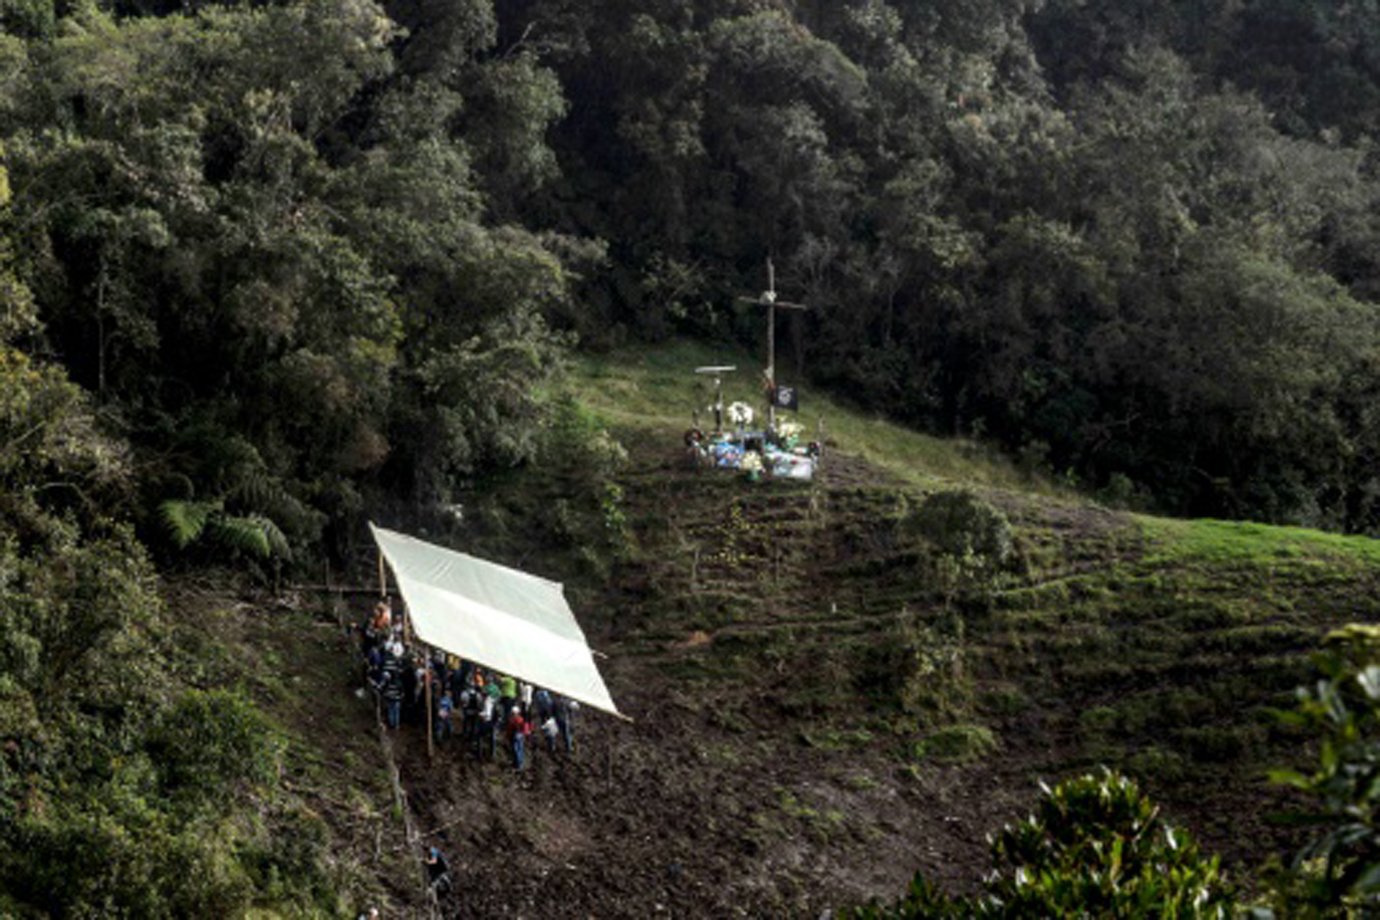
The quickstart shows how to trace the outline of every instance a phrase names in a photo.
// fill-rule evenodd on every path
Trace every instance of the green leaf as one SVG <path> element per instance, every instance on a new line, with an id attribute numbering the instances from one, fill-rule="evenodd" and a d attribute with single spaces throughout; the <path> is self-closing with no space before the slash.
<path id="1" fill-rule="evenodd" d="M 200 537 L 212 515 L 220 510 L 220 502 L 200 502 L 176 500 L 166 500 L 159 505 L 159 517 L 164 529 L 174 544 L 180 549 L 184 549 Z"/>
<path id="2" fill-rule="evenodd" d="M 1285 785 L 1304 790 L 1311 789 L 1313 784 L 1310 778 L 1297 771 L 1288 769 L 1277 769 L 1268 771 L 1267 775 L 1270 782 Z"/>
<path id="3" fill-rule="evenodd" d="M 269 537 L 259 519 L 245 517 L 219 516 L 210 522 L 207 537 L 223 547 L 265 559 L 272 555 L 273 549 Z"/>
<path id="4" fill-rule="evenodd" d="M 290 559 L 292 555 L 290 545 L 285 535 L 275 522 L 263 515 L 252 515 L 249 519 L 262 531 L 267 541 L 272 555 L 285 559 Z"/>

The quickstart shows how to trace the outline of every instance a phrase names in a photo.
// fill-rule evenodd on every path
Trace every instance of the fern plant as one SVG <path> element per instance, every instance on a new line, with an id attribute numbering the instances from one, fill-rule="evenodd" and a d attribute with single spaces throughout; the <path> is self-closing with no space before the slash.
<path id="1" fill-rule="evenodd" d="M 202 535 L 211 516 L 221 510 L 219 502 L 200 502 L 169 499 L 159 505 L 159 516 L 166 534 L 178 549 L 185 549 Z"/>
<path id="2" fill-rule="evenodd" d="M 196 542 L 260 559 L 291 559 L 291 550 L 283 531 L 269 518 L 260 514 L 241 516 L 226 513 L 221 500 L 203 502 L 168 499 L 159 505 L 159 516 L 166 534 L 178 549 L 185 549 Z"/>

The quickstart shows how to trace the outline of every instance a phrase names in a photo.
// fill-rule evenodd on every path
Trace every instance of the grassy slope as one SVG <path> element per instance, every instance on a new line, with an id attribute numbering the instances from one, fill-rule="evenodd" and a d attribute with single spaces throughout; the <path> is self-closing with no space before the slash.
<path id="1" fill-rule="evenodd" d="M 207 684 L 243 686 L 287 741 L 282 780 L 288 801 L 280 804 L 324 823 L 324 836 L 320 842 L 341 915 L 353 916 L 368 906 L 379 906 L 386 916 L 413 915 L 423 903 L 418 865 L 407 850 L 403 822 L 395 804 L 389 770 L 374 727 L 372 706 L 354 695 L 356 680 L 350 642 L 336 620 L 336 605 L 330 597 L 289 594 L 276 598 L 233 591 L 224 585 L 175 580 L 167 588 L 168 601 L 176 616 L 183 644 Z M 292 841 L 284 845 L 305 847 L 308 841 Z"/>
<path id="2" fill-rule="evenodd" d="M 1110 762 L 1136 774 L 1228 856 L 1252 862 L 1281 839 L 1261 819 L 1280 799 L 1260 779 L 1266 766 L 1303 757 L 1298 740 L 1281 734 L 1269 716 L 1270 707 L 1288 705 L 1291 689 L 1309 677 L 1307 654 L 1335 624 L 1380 616 L 1379 541 L 1292 528 L 1214 521 L 1176 521 L 1109 511 L 1034 482 L 975 444 L 929 438 L 867 417 L 807 390 L 802 421 L 826 417 L 835 468 L 856 465 L 849 453 L 874 470 L 841 490 L 827 480 L 807 493 L 820 519 L 793 532 L 772 521 L 796 495 L 778 486 L 755 490 L 722 481 L 709 483 L 700 518 L 653 551 L 672 560 L 731 536 L 734 508 L 778 505 L 748 514 L 782 551 L 809 556 L 810 578 L 796 572 L 764 592 L 753 578 L 712 577 L 651 598 L 640 612 L 650 633 L 664 635 L 733 626 L 740 641 L 753 627 L 784 618 L 799 621 L 786 641 L 737 652 L 747 667 L 725 670 L 737 677 L 766 660 L 831 662 L 843 690 L 833 695 L 809 684 L 775 689 L 788 710 L 814 717 L 857 704 L 850 697 L 882 654 L 872 642 L 897 643 L 895 618 L 903 610 L 946 637 L 961 618 L 963 665 L 971 682 L 956 681 L 955 699 L 933 702 L 934 714 L 887 719 L 876 705 L 862 721 L 888 725 L 890 750 L 900 759 L 944 721 L 992 728 L 999 748 L 990 764 L 1016 780 Z M 1006 512 L 1017 528 L 1025 571 L 967 601 L 957 618 L 916 565 L 915 548 L 895 535 L 895 519 L 919 494 L 958 483 L 976 488 Z M 697 364 L 753 362 L 696 346 L 677 346 L 584 359 L 579 369 L 579 397 L 633 444 L 671 444 L 693 405 L 709 403 L 707 387 L 688 372 Z M 723 672 L 723 657 L 707 651 L 697 666 Z M 759 567 L 782 564 L 763 553 L 755 561 Z M 725 396 L 751 396 L 741 384 Z M 851 644 L 865 651 L 837 653 Z"/>
<path id="3" fill-rule="evenodd" d="M 681 341 L 667 346 L 622 351 L 609 355 L 581 356 L 576 365 L 576 390 L 581 401 L 599 413 L 612 427 L 655 432 L 687 429 L 698 406 L 702 425 L 712 425 L 710 407 L 714 396 L 712 378 L 693 374 L 696 366 L 733 365 L 739 369 L 723 376 L 725 405 L 737 399 L 748 403 L 758 412 L 763 411 L 757 389 L 759 360 L 731 348 Z M 822 419 L 827 439 L 848 445 L 848 450 L 877 464 L 907 482 L 932 486 L 947 480 L 1045 491 L 1045 486 L 1026 477 L 986 447 L 968 440 L 936 438 L 883 422 L 822 393 L 807 392 L 802 400 L 802 409 L 795 418 L 815 438 Z"/>

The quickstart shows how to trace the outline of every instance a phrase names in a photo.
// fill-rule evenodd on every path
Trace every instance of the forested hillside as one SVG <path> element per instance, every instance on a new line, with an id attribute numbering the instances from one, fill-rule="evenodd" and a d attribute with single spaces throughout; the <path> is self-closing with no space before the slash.
<path id="1" fill-rule="evenodd" d="M 0 912 L 221 915 L 252 905 L 335 911 L 355 869 L 325 859 L 322 828 L 283 769 L 285 738 L 258 708 L 274 682 L 261 671 L 218 668 L 167 587 L 225 565 L 264 587 L 356 563 L 367 514 L 442 531 L 485 516 L 499 491 L 560 485 L 546 526 L 565 541 L 551 567 L 611 579 L 623 546 L 619 445 L 568 394 L 570 360 L 621 345 L 691 336 L 761 350 L 763 267 L 772 258 L 781 295 L 811 307 L 778 324 L 778 377 L 842 394 L 866 412 L 1002 448 L 1026 471 L 1135 509 L 1380 533 L 1380 154 L 1380 14 L 1369 3 L 1035 0 L 605 0 L 321 0 L 174 4 L 158 0 L 5 0 L 0 6 Z M 289 853 L 275 842 L 292 833 L 317 843 Z"/>
<path id="2" fill-rule="evenodd" d="M 586 347 L 687 332 L 760 342 L 759 316 L 734 296 L 762 289 L 764 258 L 775 258 L 783 291 L 813 307 L 781 332 L 782 375 L 831 384 L 912 425 L 990 437 L 1035 465 L 1148 507 L 1372 531 L 1377 525 L 1376 319 L 1376 174 L 1369 136 L 1380 100 L 1378 33 L 1367 7 L 1268 2 L 1235 5 L 1011 2 L 785 4 L 769 2 L 314 3 L 188 7 L 31 1 L 6 6 L 1 121 L 11 188 L 5 335 L 15 348 L 60 364 L 137 454 L 138 514 L 166 499 L 222 502 L 310 543 L 355 518 L 369 489 L 445 505 L 470 476 L 532 460 L 550 381 L 574 332 Z"/>

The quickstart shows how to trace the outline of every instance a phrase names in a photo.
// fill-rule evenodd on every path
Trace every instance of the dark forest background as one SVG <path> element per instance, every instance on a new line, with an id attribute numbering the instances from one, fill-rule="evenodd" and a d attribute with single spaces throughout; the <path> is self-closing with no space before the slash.
<path id="1" fill-rule="evenodd" d="M 1150 508 L 1369 531 L 1380 528 L 1375 297 L 1380 295 L 1374 128 L 1380 107 L 1380 13 L 1371 4 L 1024 2 L 420 2 L 199 6 L 11 0 L 5 6 L 0 112 L 10 184 L 5 334 L 12 347 L 61 366 L 130 448 L 142 499 L 225 499 L 305 539 L 357 514 L 368 488 L 442 505 L 471 477 L 533 459 L 565 351 L 692 333 L 760 345 L 760 317 L 734 296 L 764 288 L 764 260 L 774 257 L 781 294 L 814 307 L 782 328 L 783 375 L 831 386 L 917 427 L 990 437 L 1031 465 Z"/>

